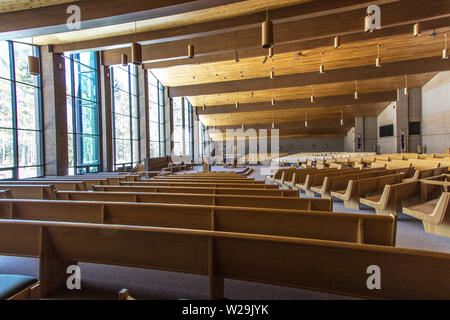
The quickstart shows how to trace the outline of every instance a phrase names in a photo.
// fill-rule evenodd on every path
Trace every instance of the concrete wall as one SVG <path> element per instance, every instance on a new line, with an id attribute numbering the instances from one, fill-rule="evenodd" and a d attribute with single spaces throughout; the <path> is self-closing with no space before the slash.
<path id="1" fill-rule="evenodd" d="M 396 102 L 392 102 L 378 115 L 377 120 L 377 128 L 378 150 L 379 153 L 397 153 L 397 142 L 395 136 L 391 137 L 385 137 L 379 138 L 379 127 L 385 125 L 394 124 L 394 135 L 396 131 L 396 120 L 395 114 Z"/>
<path id="2" fill-rule="evenodd" d="M 353 127 L 348 131 L 347 136 L 344 137 L 344 152 L 355 152 L 355 128 Z"/>
<path id="3" fill-rule="evenodd" d="M 319 137 L 317 138 L 294 138 L 280 139 L 280 153 L 286 153 L 313 152 L 342 152 L 344 149 L 344 137 Z"/>
<path id="4" fill-rule="evenodd" d="M 450 147 L 450 71 L 439 73 L 422 88 L 422 141 L 425 153 L 443 153 L 445 149 Z"/>

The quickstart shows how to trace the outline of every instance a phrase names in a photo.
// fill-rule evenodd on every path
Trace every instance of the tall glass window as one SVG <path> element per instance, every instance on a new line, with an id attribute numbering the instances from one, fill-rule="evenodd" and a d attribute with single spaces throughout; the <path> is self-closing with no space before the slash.
<path id="1" fill-rule="evenodd" d="M 164 125 L 165 121 L 164 106 L 164 88 L 162 85 L 150 71 L 148 74 L 149 106 L 149 117 L 150 139 L 150 157 L 160 157 L 165 156 L 165 130 Z"/>
<path id="2" fill-rule="evenodd" d="M 113 130 L 114 164 L 115 169 L 124 166 L 133 166 L 140 161 L 139 134 L 139 120 L 137 65 L 130 65 L 126 67 L 120 66 L 111 66 L 111 73 L 112 98 Z"/>
<path id="3" fill-rule="evenodd" d="M 98 82 L 98 56 L 96 52 L 84 52 L 86 53 L 69 54 L 65 55 L 66 84 L 67 106 L 68 130 L 69 174 L 82 174 L 88 172 L 98 172 L 100 163 L 99 130 L 99 105 Z"/>
<path id="4" fill-rule="evenodd" d="M 0 179 L 13 179 L 43 176 L 43 161 L 42 100 L 41 81 L 40 76 L 31 76 L 28 71 L 28 56 L 34 56 L 39 57 L 39 48 L 33 45 L 9 41 L 0 41 Z"/>
<path id="5" fill-rule="evenodd" d="M 174 143 L 173 154 L 177 156 L 191 156 L 191 160 L 193 157 L 194 150 L 193 147 L 193 115 L 192 106 L 186 98 L 173 98 L 173 141 Z"/>
<path id="6" fill-rule="evenodd" d="M 173 148 L 172 153 L 176 156 L 181 156 L 184 154 L 183 133 L 183 128 L 184 124 L 183 117 L 183 98 L 178 97 L 173 99 Z"/>

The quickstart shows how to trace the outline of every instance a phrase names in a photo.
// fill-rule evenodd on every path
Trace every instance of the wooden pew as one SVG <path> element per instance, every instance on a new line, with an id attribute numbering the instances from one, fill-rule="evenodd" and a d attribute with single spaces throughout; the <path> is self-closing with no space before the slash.
<path id="1" fill-rule="evenodd" d="M 123 186 L 139 186 L 170 187 L 174 187 L 178 186 L 183 187 L 202 187 L 215 188 L 213 187 L 220 188 L 246 188 L 269 189 L 278 189 L 277 185 L 260 184 L 244 183 L 218 182 L 219 183 L 212 182 L 208 183 L 204 182 L 161 182 L 157 181 L 153 182 L 147 181 L 138 181 L 128 182 L 130 181 L 122 182 L 122 181 L 118 183 Z"/>
<path id="2" fill-rule="evenodd" d="M 335 198 L 343 200 L 345 208 L 360 209 L 360 197 L 368 195 L 370 196 L 382 193 L 386 185 L 400 183 L 404 175 L 400 173 L 401 174 L 396 174 L 378 177 L 361 179 L 357 180 L 349 180 L 346 190 L 340 190 L 331 192 L 331 195 Z"/>
<path id="3" fill-rule="evenodd" d="M 100 186 L 93 186 L 93 191 L 132 192 L 145 192 L 178 193 L 187 193 L 210 194 L 229 194 L 248 195 L 271 196 L 294 197 L 299 197 L 298 191 L 294 190 L 272 189 L 248 188 L 225 188 L 203 187 L 164 187 L 160 186 L 156 187 L 152 186 L 112 186 L 98 185 Z"/>
<path id="4" fill-rule="evenodd" d="M 24 181 L 29 181 L 45 183 L 49 181 L 75 181 L 84 182 L 88 191 L 92 189 L 92 185 L 101 185 L 99 184 L 110 185 L 119 184 L 119 178 L 106 178 L 102 179 L 98 178 L 79 178 L 71 176 L 59 176 L 61 177 L 53 178 L 55 177 L 49 178 L 35 178 L 23 180 Z"/>
<path id="5" fill-rule="evenodd" d="M 300 183 L 304 183 L 304 182 L 306 178 L 309 173 L 321 173 L 332 172 L 336 172 L 337 168 L 333 168 L 319 169 L 321 170 L 314 168 L 310 169 L 301 169 L 297 170 L 293 173 L 291 178 L 289 182 L 289 180 L 284 180 L 282 184 L 291 188 L 295 188 L 295 184 Z"/>
<path id="6" fill-rule="evenodd" d="M 60 180 L 53 180 L 49 181 L 49 180 L 36 181 L 32 180 L 8 181 L 8 185 L 40 185 L 45 184 L 50 185 L 54 185 L 54 186 L 56 190 L 75 191 L 83 191 L 88 190 L 87 186 L 85 181 L 69 181 L 62 179 Z"/>
<path id="7" fill-rule="evenodd" d="M 190 183 L 209 183 L 218 184 L 222 183 L 241 184 L 265 184 L 265 181 L 257 180 L 245 179 L 247 180 L 241 179 L 206 179 L 208 178 L 200 179 L 185 179 L 181 178 L 179 179 L 142 179 L 137 182 L 163 183 L 173 183 L 180 182 L 185 183 L 183 182 Z"/>
<path id="8" fill-rule="evenodd" d="M 9 199 L 13 198 L 13 196 L 11 192 L 11 190 L 7 189 L 0 189 L 0 199 Z"/>
<path id="9" fill-rule="evenodd" d="M 410 181 L 414 181 L 422 179 L 436 176 L 447 173 L 448 168 L 446 167 L 441 167 L 439 168 L 434 168 L 418 170 L 415 170 L 414 175 L 410 178 L 405 179 L 405 182 Z"/>
<path id="10" fill-rule="evenodd" d="M 43 184 L 39 185 L 35 184 L 31 185 L 19 184 L 8 185 L 2 184 L 0 186 L 0 190 L 10 190 L 11 198 L 18 199 L 55 199 L 55 189 L 54 185 Z"/>
<path id="11" fill-rule="evenodd" d="M 148 203 L 161 203 L 184 204 L 210 205 L 223 206 L 248 207 L 283 209 L 323 211 L 333 211 L 332 205 L 332 201 L 326 199 L 294 198 L 259 196 L 199 194 L 153 193 L 146 193 L 104 192 L 88 192 L 58 191 L 56 194 L 56 200 L 93 201 L 133 202 Z"/>
<path id="12" fill-rule="evenodd" d="M 360 203 L 364 204 L 375 209 L 377 215 L 390 215 L 397 216 L 398 206 L 402 204 L 403 201 L 413 201 L 420 197 L 420 181 L 411 181 L 409 182 L 403 182 L 395 184 L 386 185 L 382 193 L 371 196 L 367 196 L 364 198 L 360 198 Z"/>
<path id="13" fill-rule="evenodd" d="M 0 254 L 19 256 L 36 257 L 40 259 L 39 278 L 43 297 L 47 297 L 57 289 L 65 287 L 67 276 L 67 266 L 83 262 L 144 268 L 204 275 L 209 276 L 209 295 L 211 299 L 224 299 L 224 278 L 280 285 L 371 299 L 447 299 L 450 288 L 450 254 L 382 246 L 298 238 L 199 230 L 190 230 L 163 228 L 81 224 L 71 223 L 5 220 L 0 222 Z M 376 290 L 367 286 L 370 266 L 378 266 L 381 271 L 381 288 Z"/>
<path id="14" fill-rule="evenodd" d="M 320 194 L 322 198 L 327 199 L 332 199 L 331 191 L 341 190 L 346 188 L 350 180 L 355 180 L 375 177 L 392 174 L 396 174 L 395 170 L 380 170 L 365 172 L 367 170 L 361 170 L 360 173 L 354 173 L 346 175 L 338 176 L 329 176 L 325 177 L 321 186 L 311 186 L 310 190 L 316 194 Z"/>
<path id="15" fill-rule="evenodd" d="M 150 179 L 140 179 L 143 180 L 195 180 L 193 181 L 200 180 L 222 180 L 243 181 L 254 181 L 254 178 L 248 178 L 244 176 L 240 175 L 231 175 L 227 176 L 223 175 L 217 176 L 193 176 L 177 175 L 173 175 L 171 176 L 156 176 Z"/>
<path id="16" fill-rule="evenodd" d="M 361 172 L 361 170 L 351 168 L 353 169 L 342 169 L 324 173 L 320 172 L 309 173 L 306 177 L 304 183 L 296 183 L 295 188 L 302 190 L 308 195 L 313 196 L 314 194 L 311 190 L 310 192 L 310 187 L 313 186 L 321 184 L 325 178 L 325 177 L 338 176 L 355 172 Z"/>
<path id="17" fill-rule="evenodd" d="M 396 225 L 393 217 L 304 210 L 275 209 L 244 207 L 226 207 L 222 206 L 148 203 L 113 202 L 91 201 L 37 200 L 30 200 L 0 199 L 0 219 L 7 219 L 53 221 L 144 226 L 196 229 L 286 236 L 393 246 L 395 242 Z"/>
<path id="18" fill-rule="evenodd" d="M 439 198 L 413 205 L 403 207 L 403 213 L 416 218 L 423 222 L 425 232 L 438 235 L 450 237 L 450 192 L 443 192 Z"/>
<path id="19" fill-rule="evenodd" d="M 40 300 L 40 283 L 36 278 L 28 276 L 13 274 L 0 274 L 0 300 Z"/>

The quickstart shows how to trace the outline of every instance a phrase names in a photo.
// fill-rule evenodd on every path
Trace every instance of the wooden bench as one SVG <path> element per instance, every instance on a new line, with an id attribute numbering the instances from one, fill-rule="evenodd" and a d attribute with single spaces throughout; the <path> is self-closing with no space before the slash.
<path id="1" fill-rule="evenodd" d="M 279 285 L 365 298 L 380 299 L 447 299 L 450 288 L 450 254 L 382 246 L 298 238 L 200 230 L 186 230 L 180 229 L 49 222 L 5 220 L 0 222 L 0 254 L 40 258 L 39 277 L 42 295 L 46 297 L 60 288 L 64 288 L 67 280 L 67 266 L 83 262 L 144 268 L 203 275 L 209 277 L 209 298 L 214 299 L 224 299 L 224 278 Z M 381 290 L 368 289 L 367 282 L 369 277 L 368 268 L 374 265 L 381 269 Z"/>
<path id="2" fill-rule="evenodd" d="M 6 184 L 7 185 L 0 185 L 0 190 L 9 190 L 10 192 L 11 198 L 18 199 L 55 199 L 55 189 L 54 185 L 42 184 L 38 185 L 34 184 L 33 185 L 17 184 L 10 185 Z"/>
<path id="3" fill-rule="evenodd" d="M 11 192 L 11 190 L 7 189 L 0 189 L 0 199 L 9 199 L 13 198 L 13 196 Z"/>
<path id="4" fill-rule="evenodd" d="M 224 182 L 223 183 L 217 182 L 218 183 L 212 182 L 209 183 L 205 182 L 168 182 L 160 181 L 162 182 L 157 181 L 153 182 L 147 181 L 138 181 L 130 182 L 128 181 L 124 182 L 120 181 L 118 185 L 129 186 L 144 186 L 165 187 L 163 186 L 169 187 L 174 186 L 174 187 L 178 186 L 183 187 L 192 187 L 225 188 L 246 188 L 269 189 L 276 189 L 280 188 L 276 185 L 270 185 L 262 183 L 263 184 L 241 183 L 237 183 L 239 182 L 234 183 L 228 182 L 230 183 Z"/>
<path id="5" fill-rule="evenodd" d="M 216 179 L 212 178 L 212 179 L 208 178 L 192 179 L 186 179 L 181 178 L 177 179 L 142 179 L 137 182 L 163 183 L 175 183 L 179 182 L 186 183 L 209 183 L 218 184 L 222 183 L 241 184 L 265 184 L 265 181 L 249 179 Z"/>
<path id="6" fill-rule="evenodd" d="M 410 178 L 405 179 L 405 182 L 409 181 L 413 181 L 436 176 L 446 173 L 447 173 L 448 168 L 446 167 L 434 168 L 429 169 L 415 170 L 414 175 Z"/>
<path id="7" fill-rule="evenodd" d="M 45 184 L 50 185 L 54 185 L 54 186 L 56 190 L 75 191 L 83 191 L 88 190 L 87 186 L 85 181 L 69 181 L 62 179 L 60 180 L 46 180 L 38 181 L 30 180 L 26 180 L 8 181 L 7 184 L 10 185 L 35 185 L 33 184 L 40 185 Z"/>
<path id="8" fill-rule="evenodd" d="M 343 200 L 345 208 L 356 209 L 360 210 L 360 200 L 361 196 L 370 196 L 377 195 L 382 193 L 386 185 L 400 183 L 404 175 L 400 173 L 401 174 L 396 174 L 378 177 L 361 179 L 357 180 L 351 180 L 349 181 L 346 189 L 331 192 L 332 197 Z"/>
<path id="9" fill-rule="evenodd" d="M 7 219 L 92 223 L 179 228 L 209 230 L 286 236 L 350 242 L 394 246 L 395 242 L 396 224 L 392 217 L 305 210 L 273 209 L 245 207 L 233 207 L 202 205 L 172 204 L 88 201 L 40 200 L 30 200 L 0 199 L 0 219 Z"/>
<path id="10" fill-rule="evenodd" d="M 335 172 L 336 168 L 317 169 L 313 168 L 314 169 L 300 169 L 295 171 L 292 175 L 291 179 L 289 180 L 285 180 L 283 181 L 283 185 L 288 186 L 286 187 L 295 188 L 296 183 L 304 183 L 304 182 L 306 178 L 309 173 L 318 173 Z"/>
<path id="11" fill-rule="evenodd" d="M 40 283 L 36 278 L 28 276 L 23 275 L 11 274 L 0 274 L 0 300 L 40 300 Z"/>
<path id="12" fill-rule="evenodd" d="M 60 191 L 55 194 L 57 200 L 94 201 L 130 202 L 151 203 L 195 204 L 202 205 L 232 206 L 282 209 L 325 211 L 333 212 L 332 201 L 325 199 L 297 198 L 258 196 L 199 194 L 153 193 L 146 193 L 104 192 L 82 192 Z"/>
<path id="13" fill-rule="evenodd" d="M 49 181 L 62 181 L 60 182 L 69 181 L 77 181 L 85 183 L 87 190 L 91 190 L 92 189 L 92 185 L 98 185 L 102 184 L 107 185 L 111 185 L 118 184 L 120 179 L 118 178 L 106 178 L 102 179 L 96 178 L 80 178 L 69 176 L 71 177 L 64 176 L 60 176 L 62 177 L 53 178 L 35 178 L 23 180 L 24 181 L 29 181 L 45 183 Z"/>
<path id="14" fill-rule="evenodd" d="M 94 191 L 133 192 L 151 192 L 174 193 L 187 193 L 210 194 L 228 194 L 249 195 L 270 196 L 299 197 L 298 191 L 294 190 L 272 189 L 250 188 L 228 188 L 204 187 L 187 187 L 185 186 L 181 187 L 157 186 L 159 187 L 151 186 L 110 186 L 101 185 L 92 187 Z"/>
<path id="15" fill-rule="evenodd" d="M 410 206 L 403 206 L 403 213 L 416 218 L 423 222 L 425 232 L 443 236 L 450 237 L 450 192 L 443 192 L 439 198 Z"/>
<path id="16" fill-rule="evenodd" d="M 360 173 L 355 173 L 346 175 L 338 176 L 329 176 L 325 177 L 321 186 L 311 186 L 310 190 L 316 194 L 319 194 L 322 198 L 327 199 L 332 199 L 331 191 L 341 190 L 346 188 L 350 180 L 355 180 L 375 177 L 397 173 L 393 170 L 381 170 L 365 172 L 368 169 L 360 170 Z"/>
<path id="17" fill-rule="evenodd" d="M 384 188 L 383 192 L 372 196 L 368 196 L 364 198 L 360 198 L 360 203 L 364 204 L 375 209 L 377 215 L 390 215 L 397 216 L 398 206 L 402 204 L 403 201 L 413 201 L 420 197 L 420 181 L 411 181 L 409 182 L 403 182 L 395 184 L 387 185 Z"/>
<path id="18" fill-rule="evenodd" d="M 330 172 L 323 173 L 321 172 L 309 173 L 306 177 L 304 183 L 299 183 L 295 184 L 295 188 L 302 190 L 308 195 L 310 196 L 314 196 L 314 192 L 310 191 L 310 187 L 313 186 L 321 184 L 325 178 L 326 177 L 339 176 L 350 173 L 357 172 L 361 172 L 361 170 L 351 168 L 353 169 L 345 169 L 337 170 Z"/>

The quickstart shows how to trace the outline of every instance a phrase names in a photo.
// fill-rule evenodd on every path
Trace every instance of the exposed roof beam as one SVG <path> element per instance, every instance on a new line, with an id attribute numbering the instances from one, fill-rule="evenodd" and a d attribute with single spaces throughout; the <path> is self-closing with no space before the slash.
<path id="1" fill-rule="evenodd" d="M 248 112 L 281 110 L 294 109 L 327 107 L 345 105 L 354 105 L 395 101 L 397 98 L 397 91 L 387 91 L 385 92 L 361 93 L 360 92 L 358 101 L 354 99 L 354 95 L 345 95 L 321 97 L 315 97 L 315 102 L 311 103 L 310 99 L 284 100 L 276 101 L 274 106 L 270 103 L 272 101 L 255 103 L 241 103 L 236 110 L 235 104 L 219 105 L 208 107 L 206 107 L 204 111 L 200 106 L 196 108 L 198 115 L 205 115 L 231 113 L 235 114 L 236 113 Z"/>
<path id="2" fill-rule="evenodd" d="M 252 14 L 190 25 L 138 33 L 136 35 L 136 40 L 145 44 L 179 40 L 228 32 L 241 30 L 256 27 L 266 18 L 265 12 L 258 12 Z M 303 19 L 338 13 L 366 7 L 370 4 L 380 4 L 398 1 L 400 0 L 381 0 L 376 1 L 358 0 L 344 0 L 338 1 L 320 0 L 287 7 L 274 9 L 269 11 L 270 19 L 275 23 L 288 21 L 292 19 Z M 99 49 L 111 46 L 127 46 L 130 42 L 135 41 L 135 36 L 128 34 L 119 36 L 55 45 L 55 52 L 76 51 L 90 49 Z"/>
<path id="3" fill-rule="evenodd" d="M 355 122 L 355 117 L 350 118 L 344 118 L 344 124 L 342 127 L 340 123 L 340 118 L 315 120 L 308 120 L 308 127 L 305 127 L 305 121 L 297 122 L 282 122 L 280 123 L 275 121 L 275 128 L 278 128 L 284 131 L 291 130 L 300 130 L 317 129 L 321 129 L 346 128 L 350 128 L 354 126 Z M 272 129 L 272 123 L 262 123 L 258 124 L 249 124 L 244 126 L 245 131 L 246 130 L 251 128 L 256 130 L 263 129 Z M 242 125 L 228 125 L 224 126 L 216 126 L 215 129 L 221 132 L 225 134 L 227 129 L 234 130 L 242 128 Z"/>
<path id="4" fill-rule="evenodd" d="M 231 32 L 217 35 L 160 43 L 146 45 L 142 47 L 143 61 L 147 62 L 151 61 L 175 59 L 187 56 L 187 45 L 190 43 L 194 45 L 197 56 L 231 50 L 250 48 L 259 48 L 261 44 L 261 27 L 256 27 L 238 32 Z M 276 45 L 300 40 L 313 40 L 338 35 L 344 35 L 357 32 L 363 32 L 363 20 L 366 13 L 366 8 L 325 16 L 274 24 L 274 41 Z M 403 1 L 386 4 L 380 6 L 382 13 L 382 27 L 384 28 L 423 21 L 450 17 L 450 2 L 446 0 L 435 0 L 431 2 L 425 2 L 421 0 L 403 0 Z M 105 65 L 120 64 L 121 54 L 130 54 L 130 47 L 104 51 L 103 60 Z"/>
<path id="5" fill-rule="evenodd" d="M 35 36 L 72 31 L 68 29 L 66 23 L 69 16 L 67 9 L 69 5 L 73 4 L 79 6 L 81 10 L 81 29 L 85 29 L 108 26 L 118 24 L 138 21 L 184 13 L 243 1 L 245 0 L 154 0 L 150 1 L 146 0 L 83 0 L 70 3 L 13 12 L 0 13 L 0 40 L 9 40 L 24 37 Z"/>
<path id="6" fill-rule="evenodd" d="M 240 92 L 252 90 L 267 90 L 283 88 L 322 84 L 382 78 L 444 71 L 450 70 L 450 65 L 449 60 L 445 60 L 440 57 L 425 58 L 388 63 L 383 64 L 382 68 L 377 68 L 373 65 L 330 70 L 321 75 L 319 72 L 313 72 L 276 76 L 274 80 L 268 77 L 228 81 L 215 83 L 169 87 L 169 97 L 207 95 L 221 93 Z"/>
<path id="7" fill-rule="evenodd" d="M 235 60 L 236 54 L 234 50 L 229 50 L 223 52 L 207 54 L 190 58 L 184 57 L 177 59 L 165 60 L 161 61 L 144 63 L 144 68 L 148 69 L 167 68 L 177 66 L 203 64 L 218 62 Z M 342 45 L 352 44 L 357 42 L 368 41 L 376 39 L 385 39 L 394 36 L 402 35 L 411 33 L 412 28 L 414 23 L 404 25 L 385 28 L 371 33 L 364 33 L 360 31 L 351 34 L 341 35 L 341 41 Z M 290 52 L 309 50 L 324 47 L 330 47 L 334 45 L 334 36 L 330 36 L 319 39 L 277 44 L 274 49 L 275 55 Z M 422 32 L 429 30 L 438 29 L 444 27 L 450 26 L 450 17 L 426 21 L 421 23 Z M 238 58 L 243 59 L 265 56 L 267 53 L 265 49 L 261 48 L 251 48 L 238 50 Z"/>

